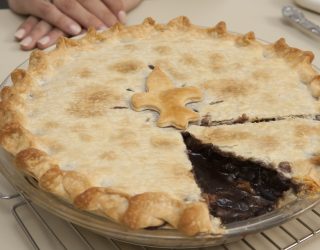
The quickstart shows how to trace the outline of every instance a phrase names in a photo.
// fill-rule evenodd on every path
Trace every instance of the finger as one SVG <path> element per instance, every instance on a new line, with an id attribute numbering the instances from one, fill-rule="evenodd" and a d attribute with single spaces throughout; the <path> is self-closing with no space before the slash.
<path id="1" fill-rule="evenodd" d="M 103 1 L 106 5 L 118 19 L 120 22 L 125 23 L 126 23 L 126 14 L 123 2 L 122 0 L 103 0 Z"/>
<path id="2" fill-rule="evenodd" d="M 104 25 L 101 21 L 82 6 L 78 1 L 72 0 L 56 0 L 55 3 L 58 9 L 76 21 L 84 27 L 86 28 L 93 27 L 100 29 L 104 27 Z M 87 4 L 92 4 L 91 2 Z"/>
<path id="3" fill-rule="evenodd" d="M 20 26 L 17 30 L 14 35 L 17 40 L 21 40 L 27 36 L 34 27 L 39 21 L 36 17 L 30 16 L 20 25 Z"/>
<path id="4" fill-rule="evenodd" d="M 34 27 L 28 36 L 23 39 L 20 43 L 22 49 L 25 50 L 29 50 L 34 48 L 35 47 L 38 40 L 49 32 L 52 28 L 52 26 L 48 23 L 47 22 L 42 20 Z"/>
<path id="5" fill-rule="evenodd" d="M 37 46 L 39 49 L 43 49 L 47 48 L 51 46 L 57 42 L 58 38 L 64 35 L 66 35 L 60 29 L 54 28 L 37 42 Z"/>
<path id="6" fill-rule="evenodd" d="M 46 1 L 40 0 L 32 0 L 37 2 L 37 8 L 31 6 L 29 12 L 33 15 L 37 16 L 51 24 L 57 27 L 66 33 L 72 35 L 76 35 L 80 33 L 81 31 L 81 26 L 75 21 L 71 18 L 64 14 L 56 7 L 52 4 Z M 26 2 L 28 1 L 23 1 Z"/>
<path id="7" fill-rule="evenodd" d="M 25 7 L 26 7 L 26 1 L 11 0 L 7 0 L 9 7 L 11 10 L 19 14 L 31 14 L 29 13 L 28 13 Z"/>
<path id="8" fill-rule="evenodd" d="M 80 0 L 81 5 L 85 8 L 90 12 L 100 19 L 105 25 L 109 27 L 117 23 L 117 17 L 112 12 L 104 3 L 99 0 L 91 0 L 90 2 L 85 0 Z"/>
<path id="9" fill-rule="evenodd" d="M 126 12 L 128 12 L 135 8 L 138 5 L 143 1 L 141 0 L 123 0 L 124 8 Z"/>

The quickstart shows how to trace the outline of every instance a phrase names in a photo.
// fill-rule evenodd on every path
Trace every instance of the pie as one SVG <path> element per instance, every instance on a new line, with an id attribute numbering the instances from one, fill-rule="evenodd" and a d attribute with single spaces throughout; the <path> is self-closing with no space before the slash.
<path id="1" fill-rule="evenodd" d="M 1 92 L 0 115 L 0 144 L 15 157 L 17 165 L 22 171 L 36 178 L 41 188 L 73 204 L 77 208 L 99 214 L 134 229 L 171 227 L 187 235 L 223 233 L 225 224 L 250 218 L 269 212 L 302 194 L 311 195 L 319 191 L 320 183 L 320 75 L 312 65 L 313 54 L 288 46 L 283 38 L 272 44 L 266 44 L 256 40 L 253 32 L 242 35 L 227 32 L 225 23 L 221 22 L 211 28 L 205 28 L 194 25 L 185 17 L 179 17 L 166 24 L 157 24 L 149 17 L 140 25 L 126 27 L 119 24 L 100 34 L 91 29 L 86 36 L 78 40 L 61 38 L 54 50 L 47 52 L 35 50 L 30 57 L 28 70 L 18 69 L 11 74 L 13 86 L 4 87 Z"/>

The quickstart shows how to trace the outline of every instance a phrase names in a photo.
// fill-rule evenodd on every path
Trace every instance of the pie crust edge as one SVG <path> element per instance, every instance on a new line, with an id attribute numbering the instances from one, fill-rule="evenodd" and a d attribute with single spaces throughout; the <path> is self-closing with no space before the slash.
<path id="1" fill-rule="evenodd" d="M 217 233 L 223 233 L 219 219 L 211 218 L 205 202 L 186 203 L 175 199 L 164 193 L 144 193 L 130 197 L 129 195 L 116 191 L 111 188 L 92 187 L 86 177 L 74 171 L 63 171 L 55 161 L 47 153 L 35 148 L 35 137 L 24 127 L 25 116 L 16 110 L 14 106 L 23 106 L 23 100 L 21 96 L 27 93 L 32 87 L 34 78 L 40 77 L 45 73 L 50 73 L 49 57 L 53 67 L 63 63 L 62 56 L 68 54 L 68 48 L 75 47 L 80 50 L 108 39 L 119 39 L 123 36 L 130 36 L 137 39 L 144 37 L 146 33 L 168 31 L 174 34 L 177 30 L 181 31 L 233 40 L 240 46 L 264 46 L 269 56 L 281 57 L 292 67 L 296 69 L 302 82 L 309 86 L 312 95 L 316 98 L 320 96 L 320 77 L 313 68 L 311 64 L 314 56 L 312 52 L 307 52 L 288 46 L 283 38 L 270 45 L 266 45 L 256 40 L 253 31 L 241 36 L 226 32 L 226 24 L 222 21 L 212 28 L 202 28 L 193 24 L 185 17 L 179 17 L 172 20 L 167 25 L 157 24 L 152 18 L 148 18 L 140 25 L 125 27 L 118 23 L 105 33 L 97 33 L 91 28 L 84 38 L 77 40 L 62 38 L 58 41 L 56 49 L 47 53 L 36 50 L 30 56 L 28 70 L 17 69 L 11 75 L 13 87 L 4 87 L 1 92 L 0 113 L 0 144 L 16 158 L 17 166 L 37 179 L 41 188 L 62 198 L 72 203 L 78 208 L 98 213 L 109 217 L 134 229 L 156 226 L 160 226 L 166 222 L 186 235 Z"/>

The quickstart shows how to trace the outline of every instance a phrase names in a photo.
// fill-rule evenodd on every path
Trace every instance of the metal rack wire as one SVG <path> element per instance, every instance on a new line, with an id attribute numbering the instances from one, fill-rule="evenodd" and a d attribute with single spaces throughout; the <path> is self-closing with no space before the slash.
<path id="1" fill-rule="evenodd" d="M 13 194 L 9 195 L 0 193 L 0 199 L 8 200 L 9 199 L 16 199 L 19 201 L 12 207 L 12 213 L 20 227 L 30 242 L 33 248 L 39 250 L 44 248 L 41 244 L 40 240 L 36 238 L 37 233 L 30 229 L 30 222 L 38 221 L 38 226 L 45 230 L 45 236 L 51 238 L 46 240 L 45 249 L 48 249 L 48 240 L 53 249 L 87 249 L 91 250 L 100 249 L 127 250 L 155 250 L 157 249 L 143 246 L 135 246 L 130 244 L 99 236 L 87 230 L 68 222 L 62 220 L 56 225 L 52 224 L 52 220 L 57 224 L 60 219 L 46 212 L 29 201 L 19 194 Z M 280 226 L 245 238 L 237 242 L 217 247 L 202 248 L 201 250 L 210 250 L 223 249 L 227 250 L 236 249 L 266 249 L 270 250 L 275 249 L 287 250 L 292 249 L 311 238 L 320 233 L 320 205 L 300 217 L 293 220 Z M 68 230 L 68 234 L 60 232 Z M 64 235 L 68 235 L 66 238 Z"/>

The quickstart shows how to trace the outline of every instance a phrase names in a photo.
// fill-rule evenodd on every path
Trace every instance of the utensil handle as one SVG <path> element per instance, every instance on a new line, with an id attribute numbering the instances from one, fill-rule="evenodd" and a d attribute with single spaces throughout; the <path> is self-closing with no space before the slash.
<path id="1" fill-rule="evenodd" d="M 293 25 L 309 35 L 310 35 L 319 39 L 320 39 L 320 27 L 314 23 L 307 19 L 301 11 L 295 7 L 291 5 L 287 5 L 282 8 L 282 14 L 285 19 Z"/>

